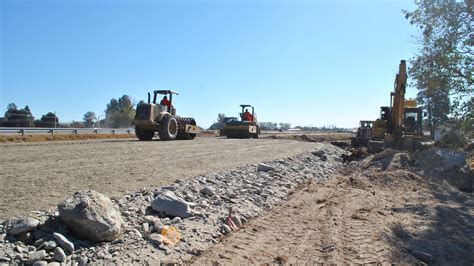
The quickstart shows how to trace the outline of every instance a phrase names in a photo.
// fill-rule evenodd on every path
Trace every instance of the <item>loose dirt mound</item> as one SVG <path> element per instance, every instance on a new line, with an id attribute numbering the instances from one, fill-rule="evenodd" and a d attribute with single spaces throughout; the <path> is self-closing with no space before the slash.
<path id="1" fill-rule="evenodd" d="M 340 174 L 325 182 L 313 182 L 303 189 L 294 194 L 290 201 L 276 208 L 269 214 L 251 222 L 244 229 L 233 234 L 192 262 L 199 264 L 207 263 L 244 264 L 279 263 L 300 264 L 304 263 L 341 264 L 364 264 L 391 263 L 414 264 L 421 262 L 438 265 L 472 265 L 474 261 L 472 253 L 472 242 L 474 238 L 474 203 L 472 194 L 462 193 L 442 180 L 430 181 L 430 177 L 417 174 L 404 166 L 405 154 L 388 152 L 376 160 L 381 164 L 351 163 L 342 170 Z"/>

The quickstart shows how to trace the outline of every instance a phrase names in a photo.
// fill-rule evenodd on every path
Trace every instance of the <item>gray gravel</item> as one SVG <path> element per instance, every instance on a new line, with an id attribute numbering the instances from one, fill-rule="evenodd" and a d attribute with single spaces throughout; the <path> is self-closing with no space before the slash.
<path id="1" fill-rule="evenodd" d="M 41 222 L 37 229 L 31 233 L 33 239 L 31 244 L 20 242 L 15 236 L 7 235 L 0 242 L 0 262 L 19 263 L 43 260 L 49 262 L 61 259 L 66 263 L 76 263 L 80 265 L 87 263 L 146 263 L 155 264 L 159 262 L 182 263 L 218 242 L 223 235 L 231 233 L 232 228 L 224 224 L 231 209 L 238 218 L 233 217 L 234 224 L 244 223 L 251 219 L 262 215 L 272 207 L 287 199 L 289 192 L 297 188 L 299 184 L 313 180 L 326 180 L 342 163 L 340 157 L 342 150 L 330 144 L 319 145 L 328 159 L 324 162 L 320 157 L 308 152 L 286 158 L 262 162 L 271 169 L 265 172 L 257 170 L 257 164 L 251 164 L 246 166 L 199 175 L 189 179 L 179 179 L 169 185 L 152 189 L 146 188 L 131 192 L 119 197 L 113 197 L 112 201 L 118 205 L 125 222 L 125 234 L 113 241 L 95 244 L 75 238 L 59 219 L 56 210 L 35 213 L 35 218 Z M 151 208 L 151 202 L 164 191 L 170 191 L 190 204 L 192 215 L 186 218 L 165 217 Z M 74 252 L 67 252 L 65 258 L 58 250 L 37 250 L 34 244 L 42 239 L 57 241 L 59 246 L 64 246 L 64 239 L 58 238 L 57 234 L 63 235 L 74 247 Z M 181 239 L 177 245 L 165 245 L 159 231 L 168 226 L 174 226 L 180 231 Z M 0 235 L 8 233 L 8 223 L 4 222 L 0 228 Z M 54 232 L 57 237 L 51 237 Z"/>

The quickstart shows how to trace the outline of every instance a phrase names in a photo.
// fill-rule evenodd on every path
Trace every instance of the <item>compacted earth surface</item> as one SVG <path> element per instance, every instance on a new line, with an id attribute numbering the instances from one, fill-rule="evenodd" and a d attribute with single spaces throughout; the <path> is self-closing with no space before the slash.
<path id="1" fill-rule="evenodd" d="M 79 222 L 76 229 L 70 226 L 50 201 L 48 211 L 19 212 L 30 219 L 11 219 L 11 215 L 0 221 L 0 264 L 34 264 L 39 265 L 63 263 L 81 265 L 90 263 L 141 264 L 177 263 L 206 264 L 392 264 L 474 265 L 472 246 L 474 235 L 474 199 L 472 195 L 472 172 L 462 164 L 465 159 L 461 153 L 437 149 L 430 149 L 413 154 L 390 150 L 373 155 L 359 153 L 355 156 L 348 156 L 349 151 L 328 143 L 313 143 L 284 140 L 239 140 L 206 139 L 195 142 L 159 143 L 155 147 L 189 147 L 185 143 L 194 144 L 196 153 L 204 146 L 214 145 L 220 153 L 201 151 L 208 167 L 206 172 L 202 161 L 193 163 L 203 171 L 188 175 L 170 176 L 161 183 L 136 183 L 135 189 L 122 193 L 117 189 L 111 194 L 100 191 L 108 196 L 121 217 L 115 217 L 121 227 L 113 239 L 105 242 L 90 242 L 72 233 L 81 230 Z M 164 211 L 163 198 L 174 199 L 176 213 L 172 215 Z M 78 209 L 94 205 L 86 201 L 77 205 Z M 129 175 L 127 171 L 117 171 L 114 176 Z M 30 202 L 32 210 L 45 210 L 41 208 Z M 58 202 L 73 194 L 61 191 L 64 195 Z M 157 151 L 149 150 L 148 156 L 157 155 Z M 247 151 L 252 159 L 243 159 Z M 188 168 L 176 165 L 182 172 Z M 223 148 L 218 141 L 227 141 Z M 141 158 L 146 161 L 148 157 L 144 154 Z M 156 163 L 157 158 L 147 161 Z M 100 216 L 100 208 L 95 215 Z"/>
<path id="2" fill-rule="evenodd" d="M 183 263 L 202 253 L 225 236 L 236 231 L 249 220 L 261 216 L 273 207 L 282 204 L 299 186 L 312 180 L 327 180 L 342 164 L 341 149 L 330 144 L 316 143 L 316 150 L 265 162 L 212 172 L 184 179 L 179 179 L 165 186 L 138 190 L 119 197 L 113 197 L 112 201 L 117 207 L 122 218 L 111 218 L 99 208 L 88 210 L 93 218 L 104 225 L 100 230 L 107 230 L 104 221 L 110 225 L 116 219 L 118 224 L 123 225 L 122 231 L 113 241 L 94 243 L 80 239 L 72 232 L 81 232 L 80 221 L 72 227 L 63 222 L 63 217 L 54 207 L 49 211 L 30 212 L 30 220 L 7 219 L 0 224 L 0 262 L 33 264 L 31 263 L 61 262 L 82 264 L 87 263 L 137 263 L 156 264 L 160 262 Z M 173 215 L 164 214 L 153 206 L 156 199 L 171 193 L 180 199 L 175 201 L 176 211 L 185 203 L 191 211 Z M 163 240 L 164 228 L 175 227 L 180 236 L 179 241 L 173 245 Z M 80 209 L 95 205 L 98 198 L 82 201 L 76 208 Z M 233 224 L 227 222 L 228 217 L 238 217 Z M 58 233 L 67 241 L 58 241 Z M 85 215 L 82 210 L 77 216 Z M 102 215 L 108 218 L 98 218 Z"/>
<path id="3" fill-rule="evenodd" d="M 437 175 L 424 175 L 420 169 L 401 166 L 399 154 L 389 154 L 384 157 L 370 157 L 362 162 L 348 164 L 328 179 L 321 181 L 313 180 L 303 186 L 290 197 L 289 201 L 276 207 L 263 216 L 252 221 L 240 230 L 232 234 L 200 256 L 193 258 L 192 262 L 198 264 L 278 264 L 282 263 L 295 264 L 386 264 L 398 263 L 405 264 L 415 264 L 424 263 L 438 265 L 473 265 L 474 261 L 473 249 L 474 237 L 474 199 L 472 193 L 461 192 Z"/>
<path id="4" fill-rule="evenodd" d="M 52 207 L 76 191 L 90 189 L 112 196 L 119 196 L 129 191 L 134 191 L 141 188 L 150 188 L 170 183 L 179 178 L 187 178 L 208 172 L 232 168 L 258 162 L 291 156 L 316 148 L 318 144 L 295 141 L 264 139 L 241 140 L 218 138 L 197 138 L 191 141 L 174 141 L 168 142 L 158 141 L 142 142 L 134 139 L 118 140 L 102 140 L 32 143 L 14 143 L 0 144 L 0 196 L 0 219 L 16 215 L 25 214 L 30 211 L 46 209 Z"/>

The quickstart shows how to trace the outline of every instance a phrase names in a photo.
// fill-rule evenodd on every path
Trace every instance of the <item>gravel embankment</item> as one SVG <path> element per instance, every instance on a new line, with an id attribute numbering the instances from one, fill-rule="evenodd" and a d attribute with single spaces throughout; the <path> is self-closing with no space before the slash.
<path id="1" fill-rule="evenodd" d="M 55 231 L 61 233 L 74 244 L 75 252 L 66 252 L 66 262 L 144 263 L 155 264 L 159 262 L 184 262 L 193 256 L 201 253 L 219 241 L 229 230 L 223 225 L 231 207 L 243 221 L 261 216 L 272 207 L 280 204 L 287 199 L 288 194 L 300 184 L 313 180 L 325 180 L 343 163 L 340 157 L 343 151 L 335 146 L 327 144 L 319 144 L 320 149 L 326 154 L 306 152 L 281 159 L 265 161 L 270 168 L 260 166 L 261 171 L 257 171 L 258 166 L 254 164 L 227 170 L 215 171 L 211 173 L 198 175 L 193 178 L 179 179 L 170 185 L 153 189 L 143 189 L 112 200 L 120 207 L 120 211 L 125 221 L 125 234 L 115 241 L 93 244 L 76 239 L 62 223 L 56 211 L 46 213 L 38 212 L 35 217 L 40 221 L 40 225 L 30 233 L 29 245 L 16 241 L 15 237 L 5 234 L 9 229 L 6 222 L 0 229 L 0 258 L 0 262 L 32 262 L 32 258 L 39 261 L 55 261 L 54 246 L 61 245 L 52 235 Z M 165 190 L 172 191 L 178 196 L 188 201 L 194 214 L 188 218 L 159 217 L 159 213 L 153 210 L 150 206 L 154 198 Z M 160 243 L 159 231 L 165 226 L 172 226 L 179 228 L 182 240 L 175 246 Z M 49 242 L 49 250 L 45 251 L 44 246 L 39 248 L 34 246 L 35 240 L 39 245 L 38 238 Z M 57 251 L 57 257 L 64 258 Z M 255 150 L 249 147 L 250 152 Z"/>

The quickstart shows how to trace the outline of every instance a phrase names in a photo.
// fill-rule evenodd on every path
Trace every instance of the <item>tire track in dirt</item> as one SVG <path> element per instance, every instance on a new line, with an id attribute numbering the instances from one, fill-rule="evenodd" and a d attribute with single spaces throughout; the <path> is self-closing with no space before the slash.
<path id="1" fill-rule="evenodd" d="M 423 176 L 404 169 L 385 171 L 376 168 L 361 170 L 346 167 L 326 181 L 317 183 L 310 183 L 296 191 L 287 202 L 272 209 L 269 213 L 252 221 L 200 256 L 190 261 L 197 264 L 213 264 L 217 263 L 232 264 L 332 264 L 336 265 L 371 264 L 418 264 L 422 262 L 437 265 L 472 265 L 472 236 L 474 220 L 473 204 L 474 200 L 471 194 L 459 192 L 444 181 L 435 181 L 430 177 Z"/>
<path id="2" fill-rule="evenodd" d="M 243 229 L 234 233 L 200 257 L 196 258 L 192 263 L 203 264 L 217 263 L 232 264 L 258 264 L 277 263 L 300 264 L 362 264 L 383 262 L 391 256 L 385 244 L 376 240 L 382 229 L 381 226 L 370 217 L 363 216 L 364 210 L 354 209 L 352 199 L 362 192 L 357 189 L 347 189 L 346 178 L 339 175 L 328 181 L 308 184 L 293 195 L 288 202 L 273 209 L 270 213 L 251 222 Z"/>

